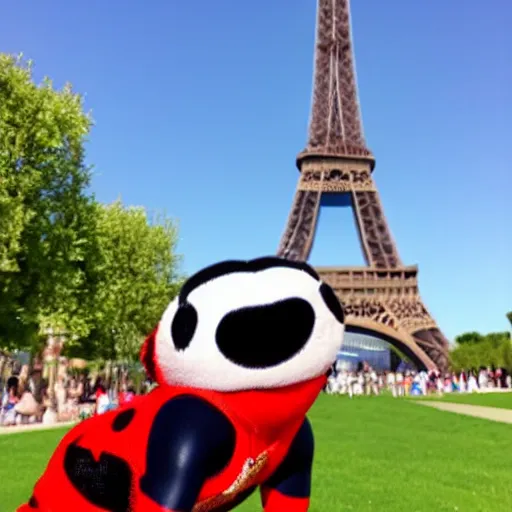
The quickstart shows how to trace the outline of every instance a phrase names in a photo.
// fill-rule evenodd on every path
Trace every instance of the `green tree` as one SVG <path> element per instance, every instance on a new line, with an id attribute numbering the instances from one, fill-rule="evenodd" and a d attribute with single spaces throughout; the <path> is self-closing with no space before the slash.
<path id="1" fill-rule="evenodd" d="M 456 338 L 456 346 L 450 353 L 452 368 L 457 371 L 463 370 L 474 369 L 484 366 L 504 367 L 512 372 L 512 346 L 509 332 L 504 332 L 490 333 L 486 335 L 472 332 L 464 334 Z"/>
<path id="2" fill-rule="evenodd" d="M 512 327 L 512 311 L 510 312 L 508 312 L 507 315 L 506 315 Z"/>
<path id="3" fill-rule="evenodd" d="M 132 207 L 124 208 L 119 201 L 109 205 L 97 205 L 95 217 L 97 221 L 96 236 L 97 251 L 88 271 L 94 293 L 90 295 L 91 302 L 83 309 L 91 314 L 85 323 L 95 326 L 88 337 L 69 344 L 68 353 L 83 357 L 94 357 L 110 360 L 132 361 L 137 358 L 142 340 L 155 327 L 167 305 L 177 294 L 181 286 L 179 271 L 180 258 L 176 255 L 177 227 L 174 222 L 163 216 L 152 221 L 144 209 Z"/>
<path id="4" fill-rule="evenodd" d="M 38 85 L 33 81 L 31 64 L 21 58 L 0 54 L 0 343 L 8 347 L 24 348 L 36 343 L 44 327 L 64 328 L 75 335 L 84 336 L 89 329 L 79 314 L 82 295 L 87 292 L 84 263 L 90 250 L 91 230 L 94 226 L 94 203 L 86 192 L 91 173 L 84 163 L 84 142 L 91 125 L 91 119 L 83 111 L 82 99 L 67 85 L 57 91 L 48 78 Z"/>
<path id="5" fill-rule="evenodd" d="M 479 343 L 483 341 L 484 337 L 484 336 L 477 332 L 470 332 L 459 335 L 455 338 L 455 342 L 459 345 L 475 343 Z"/>

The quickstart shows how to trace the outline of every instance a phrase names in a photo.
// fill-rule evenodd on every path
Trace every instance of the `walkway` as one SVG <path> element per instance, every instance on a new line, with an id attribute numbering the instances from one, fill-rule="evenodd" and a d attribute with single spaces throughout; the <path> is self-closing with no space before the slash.
<path id="1" fill-rule="evenodd" d="M 439 410 L 471 416 L 494 421 L 512 424 L 512 410 L 499 408 L 455 403 L 434 401 L 426 401 L 414 401 L 418 404 L 435 408 Z"/>
<path id="2" fill-rule="evenodd" d="M 20 425 L 5 427 L 0 427 L 0 435 L 5 435 L 23 432 L 37 431 L 48 430 L 59 428 L 63 428 L 72 426 L 77 422 L 62 422 L 51 425 L 43 425 L 42 423 L 38 423 L 25 425 Z"/>

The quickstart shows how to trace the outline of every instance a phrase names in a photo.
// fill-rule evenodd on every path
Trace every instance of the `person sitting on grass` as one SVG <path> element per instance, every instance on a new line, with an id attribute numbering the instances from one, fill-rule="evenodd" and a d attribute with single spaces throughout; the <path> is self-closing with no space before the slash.
<path id="1" fill-rule="evenodd" d="M 35 422 L 39 415 L 39 411 L 40 407 L 33 395 L 27 383 L 26 383 L 21 391 L 21 396 L 19 400 L 15 406 L 15 410 L 17 414 L 17 423 L 23 424 Z"/>
<path id="2" fill-rule="evenodd" d="M 119 405 L 122 406 L 131 402 L 132 402 L 136 395 L 134 387 L 131 385 L 127 385 L 119 394 Z"/>
<path id="3" fill-rule="evenodd" d="M 15 425 L 16 421 L 17 413 L 15 408 L 19 400 L 17 390 L 17 379 L 16 382 L 9 380 L 7 387 L 8 388 L 2 400 L 2 403 L 0 411 L 0 425 L 7 426 Z"/>
<path id="4" fill-rule="evenodd" d="M 102 414 L 112 409 L 113 409 L 113 405 L 111 401 L 104 385 L 100 383 L 97 387 L 96 392 L 96 414 Z"/>

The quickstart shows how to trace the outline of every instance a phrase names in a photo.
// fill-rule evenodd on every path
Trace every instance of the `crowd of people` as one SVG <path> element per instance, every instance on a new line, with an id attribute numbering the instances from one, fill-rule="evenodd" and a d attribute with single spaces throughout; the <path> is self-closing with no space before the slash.
<path id="1" fill-rule="evenodd" d="M 13 375 L 8 378 L 1 393 L 0 414 L 0 426 L 8 426 L 33 423 L 53 424 L 57 422 L 74 421 L 85 418 L 93 414 L 100 414 L 133 400 L 136 394 L 133 384 L 126 378 L 122 379 L 118 385 L 113 386 L 100 375 L 93 378 L 86 374 L 75 377 L 66 373 L 59 373 L 52 390 L 49 388 L 47 380 L 42 378 L 41 370 L 33 370 L 29 375 L 28 366 L 24 366 L 18 375 Z"/>
<path id="2" fill-rule="evenodd" d="M 422 395 L 452 393 L 470 393 L 487 391 L 495 389 L 512 389 L 512 376 L 502 369 L 482 368 L 476 371 L 466 371 L 442 374 L 436 371 L 425 371 L 403 370 L 379 372 L 366 363 L 361 363 L 356 371 L 351 371 L 334 366 L 330 374 L 325 391 L 330 394 L 345 394 L 351 397 L 355 395 L 378 395 L 387 390 L 395 397 L 414 395 Z"/>
<path id="3" fill-rule="evenodd" d="M 1 391 L 0 416 L 0 426 L 7 426 L 39 422 L 46 424 L 83 419 L 93 414 L 101 414 L 133 400 L 136 395 L 135 388 L 126 376 L 114 385 L 101 376 L 94 377 L 84 374 L 75 377 L 66 372 L 59 373 L 51 391 L 47 381 L 42 376 L 41 370 L 34 370 L 29 374 L 28 366 L 24 366 L 19 373 L 8 378 Z M 378 395 L 387 391 L 395 397 L 418 395 L 483 392 L 495 389 L 512 389 L 512 376 L 502 369 L 482 368 L 476 371 L 441 374 L 435 371 L 427 372 L 408 369 L 379 372 L 366 363 L 360 363 L 355 371 L 340 368 L 339 364 L 333 366 L 325 390 L 329 394 L 345 394 L 351 397 L 361 395 Z M 145 382 L 140 393 L 146 393 L 151 387 L 151 382 Z"/>

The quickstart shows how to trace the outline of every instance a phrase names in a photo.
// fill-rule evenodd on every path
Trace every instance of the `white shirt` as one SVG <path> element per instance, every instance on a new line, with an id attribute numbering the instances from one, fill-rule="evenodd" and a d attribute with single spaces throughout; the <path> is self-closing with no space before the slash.
<path id="1" fill-rule="evenodd" d="M 97 406 L 97 414 L 101 414 L 107 411 L 110 405 L 110 400 L 108 394 L 103 394 L 98 397 Z"/>

